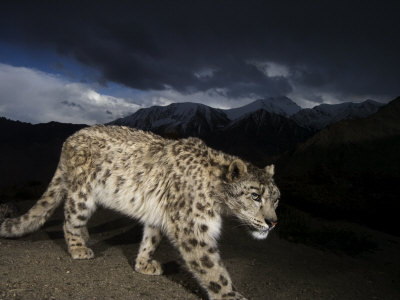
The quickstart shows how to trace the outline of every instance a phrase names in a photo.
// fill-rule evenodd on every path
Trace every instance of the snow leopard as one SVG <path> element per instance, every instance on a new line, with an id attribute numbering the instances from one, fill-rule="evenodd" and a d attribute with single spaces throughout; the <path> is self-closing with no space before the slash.
<path id="1" fill-rule="evenodd" d="M 98 206 L 102 206 L 129 216 L 143 224 L 143 235 L 134 268 L 139 273 L 151 275 L 162 275 L 162 266 L 153 255 L 163 236 L 167 237 L 179 252 L 187 268 L 206 291 L 210 299 L 246 299 L 233 286 L 231 279 L 220 257 L 217 243 L 221 230 L 222 215 L 233 215 L 246 225 L 250 234 L 257 239 L 265 239 L 277 223 L 276 209 L 280 198 L 280 192 L 274 180 L 274 165 L 259 168 L 237 157 L 209 147 L 202 140 L 192 137 L 181 139 L 166 139 L 156 134 L 123 126 L 96 125 L 82 129 L 71 136 L 64 142 L 56 171 L 47 189 L 39 200 L 29 211 L 20 217 L 3 219 L 0 226 L 0 237 L 18 237 L 38 230 L 60 204 L 64 203 L 65 220 L 63 228 L 68 250 L 73 259 L 93 259 L 94 253 L 87 245 L 89 236 L 86 224 Z"/>

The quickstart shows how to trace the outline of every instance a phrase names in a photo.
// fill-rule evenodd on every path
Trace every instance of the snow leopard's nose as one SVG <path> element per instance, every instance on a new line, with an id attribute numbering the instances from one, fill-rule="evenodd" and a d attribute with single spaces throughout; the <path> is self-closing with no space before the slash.
<path id="1" fill-rule="evenodd" d="M 277 223 L 277 219 L 264 219 L 266 223 L 269 227 L 271 230 Z"/>

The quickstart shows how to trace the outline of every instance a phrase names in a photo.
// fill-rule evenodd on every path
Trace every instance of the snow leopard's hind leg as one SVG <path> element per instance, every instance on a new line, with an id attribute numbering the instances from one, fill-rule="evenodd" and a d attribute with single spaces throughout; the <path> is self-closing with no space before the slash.
<path id="1" fill-rule="evenodd" d="M 138 255 L 136 259 L 135 267 L 135 271 L 143 274 L 150 275 L 162 275 L 162 268 L 160 263 L 152 258 L 153 254 L 160 242 L 162 237 L 160 229 L 150 225 L 145 225 L 144 227 L 143 236 Z"/>
<path id="2" fill-rule="evenodd" d="M 87 222 L 95 210 L 95 202 L 82 190 L 73 194 L 68 196 L 65 205 L 65 214 L 64 233 L 69 252 L 73 259 L 90 259 L 94 257 L 93 251 L 87 247 L 87 242 L 89 238 L 87 227 Z"/>

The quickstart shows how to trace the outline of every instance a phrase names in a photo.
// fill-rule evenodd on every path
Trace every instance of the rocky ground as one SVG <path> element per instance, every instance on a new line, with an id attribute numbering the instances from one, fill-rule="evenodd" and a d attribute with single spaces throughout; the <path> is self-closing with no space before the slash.
<path id="1" fill-rule="evenodd" d="M 165 276 L 147 276 L 136 273 L 133 268 L 141 237 L 141 226 L 127 218 L 102 210 L 96 213 L 90 223 L 91 246 L 97 256 L 91 261 L 74 261 L 68 255 L 62 233 L 62 215 L 60 209 L 43 229 L 31 235 L 18 239 L 0 239 L 0 299 L 83 299 L 87 300 L 114 299 L 208 299 L 190 275 L 182 266 L 177 252 L 165 238 L 154 256 L 164 264 Z M 349 225 L 359 232 L 364 232 L 378 247 L 374 250 L 351 256 L 343 253 L 324 250 L 279 238 L 277 232 L 273 232 L 265 241 L 255 241 L 239 226 L 233 221 L 227 220 L 224 224 L 224 229 L 220 244 L 222 257 L 238 290 L 249 299 L 342 299 L 400 299 L 400 238 L 374 231 L 355 225 Z"/>

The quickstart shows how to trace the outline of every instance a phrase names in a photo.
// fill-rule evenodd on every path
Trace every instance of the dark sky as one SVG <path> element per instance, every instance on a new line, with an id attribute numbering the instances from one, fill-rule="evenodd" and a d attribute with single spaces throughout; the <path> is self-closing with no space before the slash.
<path id="1" fill-rule="evenodd" d="M 143 106 L 174 101 L 190 101 L 225 107 L 236 106 L 261 97 L 287 95 L 303 107 L 323 103 L 338 103 L 344 101 L 360 101 L 370 98 L 385 102 L 399 95 L 400 38 L 399 1 L 175 1 L 0 1 L 0 65 L 9 70 L 4 74 L 10 74 L 17 67 L 24 67 L 42 76 L 49 76 L 66 84 L 80 83 L 79 88 L 110 96 L 118 105 L 119 101 L 139 104 Z M 14 85 L 0 86 L 3 91 L 0 95 L 0 115 L 2 101 L 12 93 L 3 90 Z M 60 102 L 84 106 L 71 100 L 69 95 Z"/>

